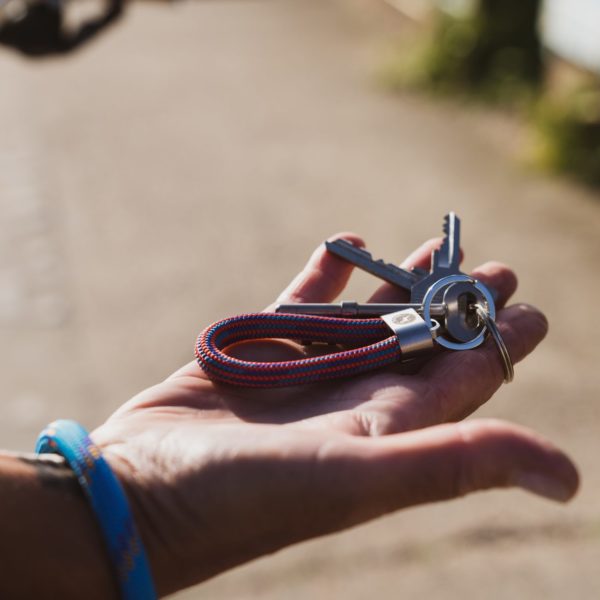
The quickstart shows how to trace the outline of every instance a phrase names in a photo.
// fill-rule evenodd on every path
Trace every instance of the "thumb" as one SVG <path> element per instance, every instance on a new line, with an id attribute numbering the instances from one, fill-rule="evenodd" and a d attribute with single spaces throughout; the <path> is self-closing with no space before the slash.
<path id="1" fill-rule="evenodd" d="M 566 455 L 549 443 L 527 429 L 496 420 L 480 420 L 437 426 L 413 432 L 374 438 L 356 438 L 345 442 L 343 449 L 335 443 L 321 448 L 319 455 L 319 471 L 322 478 L 321 489 L 327 489 L 331 502 L 347 507 L 338 514 L 349 521 L 338 526 L 343 527 L 361 522 L 404 507 L 459 497 L 475 491 L 498 487 L 518 487 L 559 502 L 565 502 L 572 498 L 578 487 L 579 479 L 576 467 Z"/>

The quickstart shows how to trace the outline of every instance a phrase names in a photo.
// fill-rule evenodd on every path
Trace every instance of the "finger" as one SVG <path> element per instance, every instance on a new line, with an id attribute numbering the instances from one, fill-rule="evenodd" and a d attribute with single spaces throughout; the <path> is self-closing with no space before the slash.
<path id="1" fill-rule="evenodd" d="M 431 255 L 434 250 L 439 249 L 443 242 L 443 238 L 439 237 L 435 237 L 428 240 L 406 257 L 404 261 L 399 265 L 405 269 L 410 269 L 414 267 L 430 269 L 431 264 Z M 463 254 L 461 249 L 460 263 L 463 259 Z"/>
<path id="2" fill-rule="evenodd" d="M 551 444 L 529 430 L 496 420 L 481 420 L 449 425 L 443 425 L 415 432 L 379 438 L 354 438 L 350 441 L 332 440 L 329 445 L 321 448 L 317 468 L 320 500 L 327 506 L 338 506 L 340 520 L 333 526 L 337 529 L 358 523 L 404 507 L 459 497 L 475 491 L 493 488 L 518 487 L 555 501 L 566 502 L 576 493 L 579 480 L 576 468 L 567 456 Z"/>
<path id="3" fill-rule="evenodd" d="M 437 417 L 437 422 L 460 419 L 469 414 L 490 398 L 503 382 L 504 374 L 499 352 L 492 338 L 488 339 L 482 346 L 474 350 L 443 353 L 433 358 L 421 369 L 420 376 L 428 380 L 433 390 L 431 397 L 435 400 L 431 408 L 433 412 L 430 418 Z M 532 306 L 524 304 L 517 304 L 501 310 L 498 314 L 497 323 L 501 334 L 513 363 L 517 363 L 534 350 L 547 334 L 548 324 L 544 314 Z"/>
<path id="4" fill-rule="evenodd" d="M 516 290 L 518 283 L 516 275 L 510 268 L 500 262 L 490 261 L 478 267 L 471 272 L 472 276 L 494 290 L 497 294 L 495 304 L 497 309 L 503 307 Z"/>
<path id="5" fill-rule="evenodd" d="M 426 269 L 430 269 L 432 251 L 440 247 L 442 243 L 442 238 L 432 238 L 423 244 L 409 255 L 401 264 L 401 268 L 409 270 L 415 267 Z M 368 301 L 372 303 L 393 303 L 408 302 L 410 298 L 410 292 L 399 287 L 388 283 L 383 283 L 375 292 Z M 462 260 L 462 250 L 461 252 L 461 262 Z"/>
<path id="6" fill-rule="evenodd" d="M 332 302 L 342 291 L 346 285 L 353 269 L 353 265 L 327 251 L 324 244 L 321 244 L 313 253 L 305 267 L 279 296 L 276 303 Z M 352 233 L 340 233 L 333 236 L 328 240 L 344 239 L 360 247 L 364 246 L 363 239 Z"/>
<path id="7" fill-rule="evenodd" d="M 307 419 L 302 424 L 310 428 L 323 428 L 343 431 L 359 436 L 381 436 L 428 427 L 451 421 L 457 421 L 469 415 L 489 399 L 503 382 L 504 373 L 499 353 L 493 341 L 489 338 L 482 347 L 473 350 L 439 353 L 421 365 L 419 372 L 408 377 L 390 372 L 357 379 L 345 394 L 349 400 L 347 409 Z M 547 332 L 547 322 L 543 314 L 536 309 L 526 305 L 516 305 L 500 311 L 498 324 L 513 362 L 519 362 L 537 346 Z"/>

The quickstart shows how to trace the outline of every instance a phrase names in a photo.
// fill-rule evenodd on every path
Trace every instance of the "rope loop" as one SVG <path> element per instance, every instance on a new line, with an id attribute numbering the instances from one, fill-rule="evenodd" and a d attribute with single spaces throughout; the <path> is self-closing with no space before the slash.
<path id="1" fill-rule="evenodd" d="M 380 319 L 353 319 L 279 313 L 256 313 L 227 318 L 209 326 L 198 336 L 195 352 L 199 364 L 211 380 L 243 387 L 264 388 L 292 386 L 345 377 L 383 367 L 400 361 L 401 353 L 396 336 L 390 336 L 390 328 Z M 235 343 L 266 338 L 297 340 L 354 346 L 350 349 L 321 356 L 276 362 L 255 362 L 238 359 L 226 354 L 224 349 Z"/>

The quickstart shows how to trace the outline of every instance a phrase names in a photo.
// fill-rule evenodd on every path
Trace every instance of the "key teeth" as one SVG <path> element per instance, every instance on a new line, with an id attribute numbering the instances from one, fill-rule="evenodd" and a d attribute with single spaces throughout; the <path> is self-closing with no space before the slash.
<path id="1" fill-rule="evenodd" d="M 448 213 L 444 218 L 443 229 L 444 235 L 443 240 L 442 247 L 448 246 L 449 242 L 450 230 L 450 223 L 451 217 L 453 213 Z"/>
<path id="2" fill-rule="evenodd" d="M 444 218 L 443 229 L 444 235 L 442 243 L 438 251 L 436 251 L 435 261 L 435 265 L 438 265 L 440 260 L 440 256 L 445 256 L 449 263 L 450 253 L 450 245 L 449 241 L 450 229 L 450 223 L 451 213 L 447 213 Z M 433 261 L 433 256 L 432 259 L 432 264 L 434 264 Z"/>
<path id="3" fill-rule="evenodd" d="M 326 241 L 325 244 L 328 251 L 359 268 L 369 273 L 403 289 L 409 291 L 411 290 L 417 278 L 414 274 L 390 263 L 386 263 L 385 259 L 374 259 L 371 253 L 365 249 L 357 246 L 343 239 L 339 239 L 332 242 Z"/>
<path id="4" fill-rule="evenodd" d="M 445 215 L 444 220 L 443 226 L 444 238 L 444 244 L 448 240 L 450 233 L 450 221 L 454 219 L 455 225 L 458 220 L 454 211 L 452 211 Z"/>
<path id="5" fill-rule="evenodd" d="M 445 236 L 444 236 L 446 240 L 449 235 L 449 231 L 450 227 L 449 226 L 450 222 L 450 218 L 452 213 L 448 213 L 444 218 L 443 229 Z"/>

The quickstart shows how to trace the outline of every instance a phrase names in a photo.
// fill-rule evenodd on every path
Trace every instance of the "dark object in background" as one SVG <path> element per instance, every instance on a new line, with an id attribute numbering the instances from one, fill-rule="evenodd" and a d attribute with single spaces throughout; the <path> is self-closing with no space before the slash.
<path id="1" fill-rule="evenodd" d="M 537 25 L 541 1 L 537 0 L 481 0 L 473 17 L 474 29 L 474 37 L 472 47 L 464 56 L 463 76 L 466 84 L 476 87 L 486 83 L 488 79 L 508 77 L 535 85 L 541 82 L 543 70 L 541 44 L 537 30 Z"/>
<path id="2" fill-rule="evenodd" d="M 118 19 L 123 9 L 123 0 L 108 0 L 104 13 L 99 17 L 80 25 L 78 30 L 69 33 L 64 26 L 64 2 L 60 0 L 0 0 L 0 43 L 18 50 L 27 56 L 38 56 L 67 53 L 83 45 L 106 27 Z"/>

